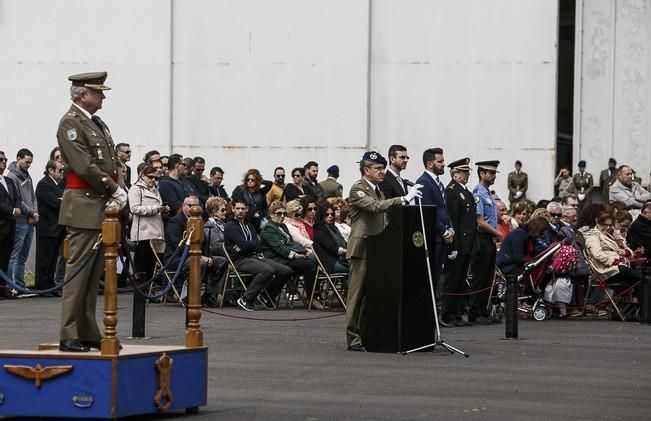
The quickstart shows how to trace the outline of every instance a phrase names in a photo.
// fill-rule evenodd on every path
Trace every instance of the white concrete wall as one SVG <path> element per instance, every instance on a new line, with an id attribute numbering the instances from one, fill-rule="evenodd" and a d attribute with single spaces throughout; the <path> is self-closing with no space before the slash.
<path id="1" fill-rule="evenodd" d="M 507 198 L 506 173 L 513 170 L 514 161 L 520 158 L 530 176 L 530 197 L 537 199 L 551 196 L 555 156 L 555 115 L 556 31 L 557 7 L 555 1 L 533 0 L 503 0 L 486 2 L 481 0 L 443 1 L 415 0 L 398 2 L 384 0 L 373 2 L 372 141 L 382 149 L 390 143 L 410 144 L 412 159 L 410 173 L 415 177 L 422 169 L 422 149 L 436 146 L 443 147 L 447 162 L 469 155 L 473 162 L 494 159 L 502 160 L 501 171 L 494 186 L 502 198 Z M 475 186 L 477 179 L 474 173 L 469 183 Z"/>
<path id="2" fill-rule="evenodd" d="M 577 5 L 577 65 L 575 89 L 575 131 L 574 150 L 575 161 L 586 159 L 588 168 L 597 178 L 599 172 L 607 167 L 608 157 L 615 157 L 619 164 L 628 164 L 633 166 L 645 184 L 650 181 L 649 174 L 651 167 L 651 130 L 649 126 L 651 119 L 651 29 L 651 0 L 626 1 L 622 0 L 578 0 Z"/>
<path id="3" fill-rule="evenodd" d="M 402 0 L 282 0 L 200 1 L 0 0 L 0 146 L 11 158 L 23 144 L 35 149 L 35 175 L 44 165 L 47 153 L 55 144 L 56 123 L 68 107 L 68 74 L 107 69 L 111 87 L 101 115 L 108 123 L 116 140 L 130 142 L 136 159 L 153 147 L 167 154 L 171 138 L 174 152 L 207 157 L 208 166 L 221 165 L 226 171 L 226 186 L 232 189 L 248 167 L 258 167 L 269 177 L 275 165 L 298 166 L 313 158 L 321 164 L 323 176 L 328 165 L 338 163 L 342 171 L 342 182 L 347 186 L 358 177 L 356 163 L 368 143 L 385 154 L 391 142 L 408 145 L 412 159 L 406 175 L 416 179 L 422 170 L 420 155 L 425 147 L 443 146 L 448 161 L 467 155 L 476 160 L 499 159 L 505 164 L 495 187 L 505 197 L 506 174 L 518 158 L 531 176 L 531 197 L 550 197 L 554 166 L 556 41 L 557 1 L 543 0 Z M 369 54 L 369 13 L 372 28 Z"/>

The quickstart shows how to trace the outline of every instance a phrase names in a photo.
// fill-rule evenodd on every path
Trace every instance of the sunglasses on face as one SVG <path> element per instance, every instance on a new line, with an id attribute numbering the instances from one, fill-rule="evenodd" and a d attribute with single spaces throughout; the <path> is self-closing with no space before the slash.
<path id="1" fill-rule="evenodd" d="M 121 152 L 126 154 L 130 154 L 133 152 L 130 150 L 126 150 L 128 151 L 121 151 Z"/>
<path id="2" fill-rule="evenodd" d="M 327 212 L 326 211 L 325 216 L 334 216 L 334 213 L 332 212 Z"/>
<path id="3" fill-rule="evenodd" d="M 279 178 L 285 178 L 285 174 L 277 174 L 276 177 Z"/>
<path id="4" fill-rule="evenodd" d="M 315 207 L 309 207 L 308 206 L 307 211 L 313 212 L 316 211 L 317 208 Z"/>
<path id="5" fill-rule="evenodd" d="M 274 214 L 277 216 L 286 216 L 287 214 L 287 212 L 283 211 L 276 211 Z"/>
<path id="6" fill-rule="evenodd" d="M 4 158 L 0 158 L 0 162 L 7 162 L 7 158 L 6 158 L 2 157 Z"/>
<path id="7" fill-rule="evenodd" d="M 158 181 L 160 178 L 159 176 L 155 175 L 146 175 L 146 177 L 148 177 L 150 179 Z"/>
<path id="8" fill-rule="evenodd" d="M 251 178 L 245 180 L 248 182 L 256 182 L 256 180 Z"/>
<path id="9" fill-rule="evenodd" d="M 292 177 L 295 178 L 301 177 L 301 174 L 292 174 Z"/>
<path id="10" fill-rule="evenodd" d="M 551 213 L 549 214 L 553 217 L 557 217 L 559 218 L 563 215 L 560 213 Z"/>

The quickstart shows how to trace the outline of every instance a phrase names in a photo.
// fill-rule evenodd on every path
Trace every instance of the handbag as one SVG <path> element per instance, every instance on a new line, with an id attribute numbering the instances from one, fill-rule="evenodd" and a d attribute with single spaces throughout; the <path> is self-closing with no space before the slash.
<path id="1" fill-rule="evenodd" d="M 288 248 L 295 253 L 303 254 L 307 253 L 307 249 L 303 246 L 302 245 L 291 240 L 287 243 L 286 247 Z"/>

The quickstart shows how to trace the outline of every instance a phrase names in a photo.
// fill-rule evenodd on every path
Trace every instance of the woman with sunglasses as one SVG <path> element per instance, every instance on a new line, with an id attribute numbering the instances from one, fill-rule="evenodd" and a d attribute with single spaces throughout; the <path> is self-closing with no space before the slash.
<path id="1" fill-rule="evenodd" d="M 149 240 L 164 240 L 164 230 L 162 216 L 169 213 L 169 207 L 163 204 L 161 197 L 155 185 L 159 178 L 154 167 L 147 163 L 140 172 L 139 178 L 129 191 L 128 196 L 129 209 L 133 217 L 131 228 L 131 240 L 136 242 L 134 257 L 135 272 L 144 272 L 149 280 L 153 275 L 155 264 L 155 260 Z M 160 250 L 161 255 L 165 250 Z"/>
<path id="2" fill-rule="evenodd" d="M 584 234 L 585 240 L 585 249 L 588 262 L 592 268 L 595 275 L 599 280 L 608 283 L 622 283 L 629 285 L 640 279 L 635 272 L 631 270 L 629 260 L 634 257 L 634 252 L 624 244 L 623 240 L 618 240 L 614 235 L 614 217 L 608 212 L 605 211 L 598 214 L 596 218 L 596 225 L 588 233 Z"/>
<path id="3" fill-rule="evenodd" d="M 301 245 L 309 250 L 312 249 L 313 242 L 310 238 L 305 226 L 302 221 L 303 213 L 303 208 L 299 200 L 295 199 L 286 204 L 287 216 L 284 221 L 289 231 L 293 241 Z"/>
<path id="4" fill-rule="evenodd" d="M 266 199 L 266 195 L 272 186 L 272 182 L 263 179 L 260 173 L 257 169 L 249 169 L 245 174 L 243 180 L 243 184 L 235 188 L 232 194 L 232 198 L 244 201 L 248 205 L 247 219 L 259 233 L 262 225 L 267 213 L 268 207 Z"/>
<path id="5" fill-rule="evenodd" d="M 305 196 L 301 199 L 301 205 L 303 209 L 303 216 L 301 220 L 310 239 L 314 241 L 314 224 L 316 220 L 317 200 L 314 196 L 309 195 Z"/>
<path id="6" fill-rule="evenodd" d="M 305 195 L 305 191 L 303 185 L 305 177 L 305 169 L 298 167 L 291 170 L 292 183 L 286 184 L 283 195 L 283 199 L 287 202 L 297 199 L 301 199 Z"/>
<path id="7" fill-rule="evenodd" d="M 280 273 L 281 282 L 274 282 L 269 293 L 273 298 L 277 297 L 285 283 L 288 281 L 292 273 L 303 275 L 308 297 L 313 287 L 316 274 L 316 260 L 312 254 L 304 247 L 293 241 L 289 232 L 284 222 L 287 215 L 285 204 L 277 200 L 272 203 L 269 208 L 269 213 L 270 221 L 262 230 L 260 235 L 263 255 L 268 259 L 285 266 L 289 269 L 288 274 Z M 318 309 L 323 309 L 322 305 L 316 300 L 313 300 L 312 306 Z M 278 270 L 275 277 L 279 277 Z"/>
<path id="8" fill-rule="evenodd" d="M 318 208 L 316 219 L 315 230 L 314 249 L 325 269 L 329 273 L 349 273 L 349 264 L 346 259 L 347 243 L 335 225 L 335 210 L 331 203 L 326 202 Z"/>

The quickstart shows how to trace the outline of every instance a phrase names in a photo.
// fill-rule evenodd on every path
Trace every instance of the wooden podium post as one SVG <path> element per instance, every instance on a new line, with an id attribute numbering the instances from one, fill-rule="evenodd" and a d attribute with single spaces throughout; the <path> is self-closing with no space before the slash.
<path id="1" fill-rule="evenodd" d="M 116 262 L 121 235 L 120 223 L 118 219 L 119 208 L 115 206 L 108 206 L 105 211 L 105 219 L 102 225 L 102 240 L 105 246 L 104 299 L 104 336 L 101 342 L 101 356 L 118 356 L 120 347 L 119 340 L 116 335 L 117 319 L 117 272 Z"/>
<path id="2" fill-rule="evenodd" d="M 200 295 L 201 283 L 201 246 L 203 239 L 203 222 L 201 216 L 203 212 L 199 206 L 193 206 L 191 210 L 191 216 L 188 221 L 187 228 L 190 241 L 190 258 L 188 296 L 188 320 L 185 338 L 185 347 L 198 347 L 203 346 L 203 333 L 200 326 L 201 310 L 201 299 Z"/>

